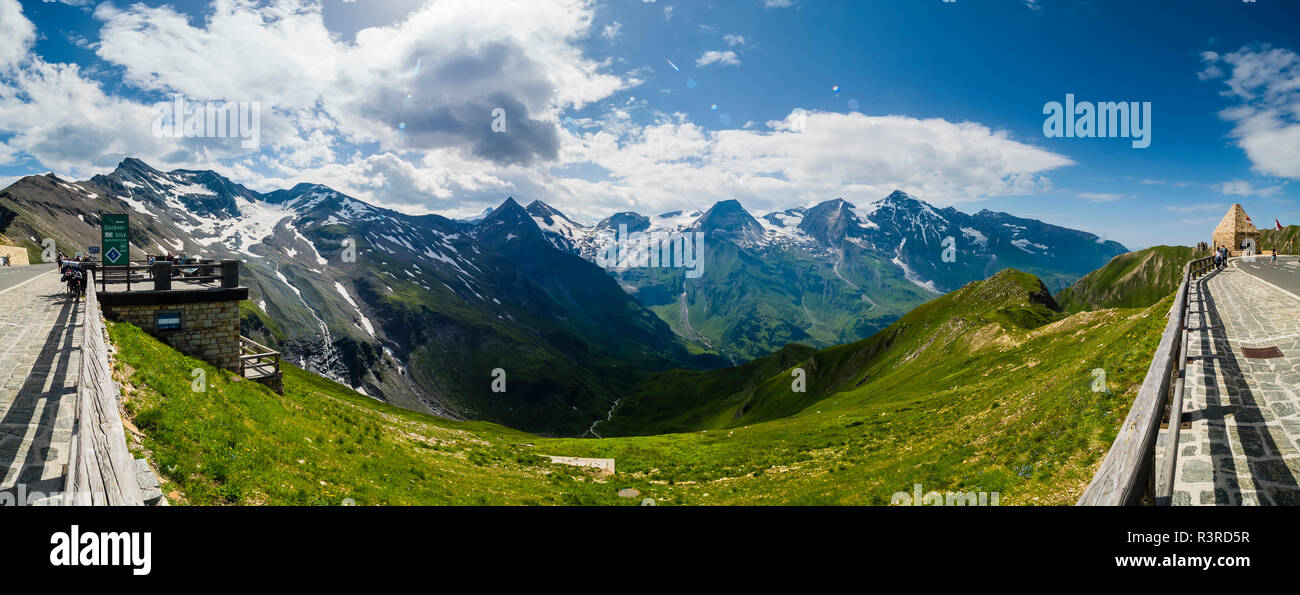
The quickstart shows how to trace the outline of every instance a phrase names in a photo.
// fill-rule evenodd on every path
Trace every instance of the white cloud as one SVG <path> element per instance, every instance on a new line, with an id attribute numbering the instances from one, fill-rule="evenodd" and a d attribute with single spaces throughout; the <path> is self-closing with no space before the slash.
<path id="1" fill-rule="evenodd" d="M 98 83 L 85 79 L 76 65 L 50 64 L 38 59 L 18 71 L 5 82 L 0 82 L 0 131 L 11 131 L 15 135 L 6 142 L 12 159 L 16 152 L 28 153 L 47 168 L 73 175 L 89 175 L 116 164 L 122 157 L 129 156 L 158 159 L 167 153 L 183 148 L 152 136 L 153 112 L 146 106 L 105 94 Z"/>
<path id="2" fill-rule="evenodd" d="M 1182 213 L 1186 213 L 1206 211 L 1222 211 L 1226 212 L 1228 207 L 1221 203 L 1197 203 L 1199 204 L 1181 205 L 1176 205 L 1166 206 L 1165 209 L 1172 212 Z"/>
<path id="3" fill-rule="evenodd" d="M 1223 77 L 1222 65 L 1232 73 L 1223 81 L 1227 88 L 1222 94 L 1238 101 L 1237 105 L 1221 111 L 1220 116 L 1234 125 L 1231 135 L 1250 160 L 1254 171 L 1264 175 L 1300 179 L 1300 56 L 1291 50 L 1263 45 L 1251 45 L 1221 56 L 1212 52 L 1203 52 L 1202 59 L 1206 66 L 1199 76 L 1204 80 Z"/>
<path id="4" fill-rule="evenodd" d="M 700 58 L 696 60 L 696 66 L 701 67 L 716 63 L 724 66 L 728 65 L 735 66 L 740 66 L 740 61 L 735 51 L 728 50 L 724 51 L 710 50 L 703 53 Z"/>
<path id="5" fill-rule="evenodd" d="M 745 42 L 745 37 L 740 35 L 731 34 L 727 34 L 723 36 L 725 42 L 730 46 L 735 46 L 739 45 L 743 46 Z"/>
<path id="6" fill-rule="evenodd" d="M 621 34 L 622 24 L 616 21 L 604 27 L 601 34 L 606 39 L 612 41 L 616 39 Z"/>
<path id="7" fill-rule="evenodd" d="M 298 119 L 298 112 L 319 110 L 353 142 L 377 142 L 383 151 L 428 150 L 456 146 L 477 156 L 502 162 L 528 164 L 554 158 L 557 139 L 554 117 L 562 107 L 579 108 L 636 82 L 603 72 L 604 64 L 586 59 L 575 45 L 591 28 L 590 0 L 502 0 L 486 3 L 465 0 L 430 3 L 394 25 L 360 30 L 351 44 L 340 40 L 326 28 L 318 7 L 303 7 L 290 0 L 259 7 L 232 0 L 216 0 L 213 11 L 202 27 L 191 26 L 185 17 L 167 6 L 152 8 L 136 4 L 122 11 L 104 4 L 95 13 L 104 22 L 99 57 L 124 67 L 126 81 L 142 88 L 181 92 L 191 97 L 262 102 L 264 110 Z M 507 111 L 509 136 L 492 133 L 490 114 L 497 106 Z M 273 144 L 291 139 L 270 138 Z"/>
<path id="8" fill-rule="evenodd" d="M 942 205 L 990 196 L 1035 193 L 1052 187 L 1043 172 L 1074 163 L 1066 157 L 1010 139 L 1006 134 L 972 122 L 954 123 L 938 119 L 817 112 L 791 113 L 786 119 L 770 122 L 762 129 L 705 130 L 676 113 L 646 127 L 622 126 L 622 116 L 612 116 L 567 139 L 565 161 L 589 161 L 610 173 L 598 181 L 556 178 L 555 204 L 570 207 L 581 214 L 637 208 L 649 213 L 698 207 L 701 199 L 737 198 L 757 212 L 841 196 L 849 200 L 870 201 L 899 188 Z"/>
<path id="9" fill-rule="evenodd" d="M 1166 185 L 1181 188 L 1188 187 L 1192 183 L 1181 181 L 1170 182 L 1162 179 L 1143 179 L 1138 182 L 1145 185 L 1159 185 L 1164 186 Z"/>
<path id="10" fill-rule="evenodd" d="M 24 57 L 35 38 L 35 27 L 23 14 L 22 7 L 17 0 L 0 0 L 0 73 L 16 64 Z"/>
<path id="11" fill-rule="evenodd" d="M 1100 203 L 1119 201 L 1126 198 L 1130 198 L 1132 196 L 1127 194 L 1109 193 L 1084 192 L 1076 194 L 1078 197 L 1085 199 L 1091 202 Z"/>
<path id="12" fill-rule="evenodd" d="M 1259 188 L 1254 187 L 1251 183 L 1243 180 L 1233 180 L 1219 184 L 1215 188 L 1222 194 L 1229 195 L 1269 197 L 1276 195 L 1282 190 L 1282 186 L 1278 185 Z"/>
<path id="13" fill-rule="evenodd" d="M 765 8 L 771 9 L 772 8 L 781 8 L 790 7 L 796 4 L 798 0 L 763 0 Z"/>
<path id="14" fill-rule="evenodd" d="M 121 68 L 123 82 L 161 98 L 179 92 L 191 100 L 253 101 L 261 104 L 263 154 L 250 156 L 206 139 L 156 139 L 151 134 L 152 113 L 145 104 L 106 94 L 99 83 L 85 78 L 75 65 L 49 64 L 27 53 L 33 33 L 16 0 L 0 0 L 0 41 L 0 71 L 27 55 L 25 66 L 0 80 L 0 131 L 15 133 L 2 155 L 25 151 L 52 169 L 64 171 L 99 170 L 126 155 L 141 157 L 159 166 L 214 167 L 216 159 L 250 159 L 239 167 L 265 163 L 285 168 L 310 168 L 338 158 L 340 147 L 375 142 L 379 152 L 415 153 L 453 147 L 470 157 L 512 165 L 553 161 L 558 151 L 557 114 L 607 98 L 614 91 L 640 84 L 635 74 L 609 74 L 608 63 L 585 58 L 577 43 L 591 32 L 592 0 L 503 0 L 486 3 L 458 0 L 429 3 L 393 25 L 362 30 L 348 43 L 326 28 L 318 5 L 285 0 L 256 5 L 238 0 L 216 0 L 204 21 L 196 22 L 168 6 L 99 4 L 93 15 L 103 23 L 95 52 L 104 62 Z M 507 111 L 509 135 L 490 133 L 491 111 L 499 106 Z"/>
<path id="15" fill-rule="evenodd" d="M 1202 81 L 1219 78 L 1224 75 L 1222 69 L 1216 64 L 1220 58 L 1218 53 L 1211 51 L 1205 51 L 1200 54 L 1203 68 L 1197 75 L 1198 79 Z"/>

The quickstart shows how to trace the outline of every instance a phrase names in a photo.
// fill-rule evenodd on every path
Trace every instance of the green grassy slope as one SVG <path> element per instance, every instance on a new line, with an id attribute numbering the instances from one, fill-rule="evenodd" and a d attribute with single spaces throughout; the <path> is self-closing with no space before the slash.
<path id="1" fill-rule="evenodd" d="M 287 338 L 277 322 L 249 300 L 244 300 L 239 303 L 241 326 L 241 335 L 252 339 L 264 345 L 277 349 Z"/>
<path id="2" fill-rule="evenodd" d="M 1273 228 L 1260 230 L 1260 237 L 1259 246 L 1261 251 L 1270 251 L 1276 248 L 1282 254 L 1294 254 L 1300 251 L 1300 226 L 1294 225 L 1289 225 L 1280 230 Z"/>
<path id="3" fill-rule="evenodd" d="M 1006 272 L 924 305 L 895 326 L 863 342 L 817 352 L 807 395 L 790 394 L 788 374 L 771 380 L 774 398 L 777 382 L 796 405 L 812 403 L 794 415 L 760 423 L 681 434 L 584 441 L 557 441 L 565 450 L 618 458 L 621 470 L 645 477 L 652 493 L 668 493 L 679 503 L 726 503 L 878 504 L 920 482 L 925 490 L 1000 491 L 1003 503 L 1069 504 L 1078 497 L 1110 445 L 1143 378 L 1163 326 L 1168 300 L 1148 308 L 1086 312 L 1063 318 L 1040 300 L 1046 290 L 1030 275 Z M 1108 392 L 1092 392 L 1093 369 L 1105 370 Z M 818 382 L 831 386 L 823 398 L 813 393 Z M 773 398 L 774 416 L 783 402 Z M 909 325 L 921 326 L 923 332 L 910 333 Z"/>
<path id="4" fill-rule="evenodd" d="M 110 326 L 124 374 L 130 373 L 127 410 L 145 437 L 144 448 L 184 504 L 332 504 L 351 497 L 359 504 L 528 503 L 635 504 L 616 495 L 618 488 L 633 487 L 662 504 L 880 504 L 920 482 L 925 490 L 999 491 L 1002 504 L 1066 504 L 1074 502 L 1107 450 L 1142 379 L 1162 328 L 1168 300 L 1148 308 L 1086 312 L 1064 318 L 1051 308 L 1041 284 L 1030 275 L 1008 271 L 928 303 L 870 340 L 820 351 L 808 358 L 808 393 L 792 394 L 785 365 L 806 355 L 797 345 L 787 349 L 787 357 L 750 363 L 760 379 L 750 416 L 728 426 L 684 433 L 598 439 L 546 439 L 490 424 L 449 422 L 388 406 L 286 365 L 284 397 L 180 355 L 127 324 Z M 619 473 L 609 479 L 541 461 L 535 454 L 615 457 Z M 746 381 L 734 368 L 735 380 L 719 380 L 718 398 L 700 391 L 701 397 L 724 402 Z M 206 368 L 210 385 L 206 393 L 191 392 L 190 369 Z M 1094 368 L 1106 370 L 1108 392 L 1091 392 Z"/>
<path id="5" fill-rule="evenodd" d="M 1194 248 L 1181 246 L 1156 246 L 1115 257 L 1105 266 L 1084 276 L 1072 285 L 1058 292 L 1056 299 L 1065 310 L 1071 312 L 1120 307 L 1143 307 L 1151 305 L 1176 291 L 1183 273 L 1183 264 L 1196 257 Z"/>
<path id="6" fill-rule="evenodd" d="M 847 390 L 894 370 L 902 359 L 924 344 L 950 340 L 954 337 L 939 337 L 954 329 L 961 331 L 970 323 L 995 323 L 1014 328 L 1035 328 L 1061 317 L 1045 287 L 1033 275 L 1008 269 L 984 282 L 973 282 L 956 291 L 927 302 L 878 333 L 860 341 L 816 351 L 800 346 L 789 346 L 778 353 L 743 366 L 706 372 L 671 372 L 658 375 L 640 386 L 621 403 L 613 419 L 601 426 L 603 435 L 640 435 L 738 426 L 790 416 L 834 393 Z M 802 368 L 806 384 L 804 392 L 794 392 L 795 368 Z"/>
<path id="7" fill-rule="evenodd" d="M 734 412 L 751 398 L 758 383 L 779 374 L 812 355 L 814 348 L 796 344 L 790 344 L 772 354 L 736 367 L 710 371 L 675 370 L 658 374 L 624 399 L 616 410 L 617 415 L 609 421 L 598 425 L 597 432 L 603 436 L 638 434 L 658 434 L 730 426 L 739 415 Z"/>
<path id="8" fill-rule="evenodd" d="M 110 337 L 119 348 L 117 364 L 129 417 L 142 434 L 145 452 L 164 479 L 163 491 L 179 504 L 339 505 L 348 497 L 360 504 L 510 504 L 619 503 L 620 498 L 576 468 L 552 465 L 535 455 L 538 449 L 522 445 L 535 439 L 524 433 L 486 423 L 449 422 L 378 402 L 340 385 L 285 363 L 285 395 L 178 353 L 127 323 L 109 324 Z M 206 371 L 206 392 L 193 391 L 192 369 Z"/>

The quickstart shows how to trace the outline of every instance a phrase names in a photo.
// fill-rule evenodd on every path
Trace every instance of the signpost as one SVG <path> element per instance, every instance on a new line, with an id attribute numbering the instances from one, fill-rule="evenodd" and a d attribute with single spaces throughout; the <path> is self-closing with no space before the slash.
<path id="1" fill-rule="evenodd" d="M 103 259 L 103 266 L 125 266 L 129 264 L 129 245 L 128 214 L 103 214 L 101 227 L 102 237 Z"/>

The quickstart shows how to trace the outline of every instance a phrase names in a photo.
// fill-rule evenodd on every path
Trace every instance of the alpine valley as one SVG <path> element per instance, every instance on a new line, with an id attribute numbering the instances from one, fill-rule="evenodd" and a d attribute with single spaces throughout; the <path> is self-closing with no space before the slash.
<path id="1" fill-rule="evenodd" d="M 543 435 L 577 436 L 589 433 L 656 373 L 749 365 L 782 370 L 791 350 L 819 349 L 869 338 L 922 304 L 1011 267 L 1038 277 L 1045 292 L 1058 292 L 1127 250 L 1091 234 L 988 210 L 973 214 L 932 206 L 900 191 L 867 203 L 836 199 L 754 217 L 737 200 L 722 200 L 700 211 L 657 214 L 616 213 L 594 224 L 579 223 L 538 199 L 524 206 L 510 198 L 476 221 L 406 214 L 372 205 L 324 186 L 305 184 L 266 193 L 255 192 L 212 171 L 160 171 L 129 157 L 112 172 L 73 183 L 50 174 L 24 177 L 0 192 L 0 234 L 26 247 L 35 263 L 45 237 L 69 254 L 99 243 L 100 213 L 129 213 L 133 261 L 165 252 L 241 260 L 251 300 L 243 305 L 243 334 L 281 349 L 288 361 L 392 405 L 453 419 L 484 420 Z M 702 276 L 690 279 L 682 268 L 603 269 L 595 263 L 602 233 L 704 233 Z M 491 391 L 497 368 L 506 373 L 507 392 Z M 622 434 L 639 430 L 614 424 Z"/>

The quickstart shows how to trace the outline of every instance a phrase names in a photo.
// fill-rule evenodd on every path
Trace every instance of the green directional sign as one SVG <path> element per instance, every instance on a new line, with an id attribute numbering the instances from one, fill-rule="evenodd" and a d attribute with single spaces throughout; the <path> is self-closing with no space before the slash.
<path id="1" fill-rule="evenodd" d="M 103 266 L 124 266 L 129 264 L 129 245 L 128 214 L 103 214 L 101 222 Z"/>

